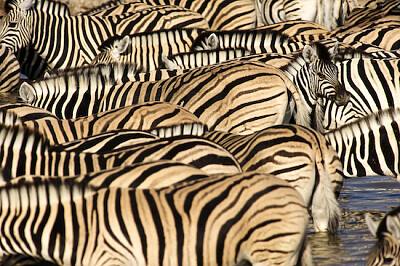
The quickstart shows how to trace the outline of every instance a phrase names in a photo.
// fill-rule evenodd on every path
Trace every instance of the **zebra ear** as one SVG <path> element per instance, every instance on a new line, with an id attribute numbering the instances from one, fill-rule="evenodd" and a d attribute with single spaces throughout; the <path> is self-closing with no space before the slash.
<path id="1" fill-rule="evenodd" d="M 170 69 L 173 70 L 177 69 L 181 69 L 180 66 L 179 66 L 162 53 L 161 56 L 162 63 L 163 63 L 166 69 Z"/>
<path id="2" fill-rule="evenodd" d="M 112 55 L 115 59 L 119 59 L 120 55 L 126 51 L 129 44 L 129 40 L 130 40 L 129 36 L 125 36 L 120 40 L 115 42 L 112 48 L 112 52 L 111 50 Z"/>
<path id="3" fill-rule="evenodd" d="M 45 72 L 43 76 L 45 78 L 50 78 L 51 77 L 49 73 L 50 72 Z"/>
<path id="4" fill-rule="evenodd" d="M 318 58 L 317 55 L 317 51 L 313 47 L 309 45 L 305 45 L 302 52 L 302 55 L 306 62 L 309 63 L 313 62 Z"/>
<path id="5" fill-rule="evenodd" d="M 338 49 L 339 43 L 340 42 L 336 41 L 335 45 L 329 50 L 331 59 L 334 59 L 336 56 L 338 52 Z"/>
<path id="6" fill-rule="evenodd" d="M 366 213 L 368 214 L 365 214 L 365 220 L 368 227 L 368 228 L 374 237 L 376 237 L 377 229 L 379 225 L 379 222 L 373 220 L 370 214 Z"/>
<path id="7" fill-rule="evenodd" d="M 211 49 L 217 49 L 219 45 L 218 37 L 217 37 L 215 33 L 212 33 L 207 39 L 207 44 L 210 50 Z"/>
<path id="8" fill-rule="evenodd" d="M 399 219 L 400 217 L 396 215 L 388 215 L 386 219 L 386 225 L 388 232 L 392 234 L 397 240 L 400 240 L 400 221 Z"/>
<path id="9" fill-rule="evenodd" d="M 21 99 L 25 102 L 29 104 L 32 104 L 35 98 L 34 90 L 32 86 L 33 85 L 28 84 L 27 82 L 23 82 L 20 87 L 19 91 L 19 95 Z"/>
<path id="10" fill-rule="evenodd" d="M 20 9 L 24 11 L 27 11 L 28 10 L 34 5 L 35 1 L 36 0 L 25 0 L 21 2 L 19 6 Z"/>

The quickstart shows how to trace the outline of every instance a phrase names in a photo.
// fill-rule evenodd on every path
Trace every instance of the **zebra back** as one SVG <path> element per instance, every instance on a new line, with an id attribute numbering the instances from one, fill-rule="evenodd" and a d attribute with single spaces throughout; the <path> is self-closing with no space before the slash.
<path id="1" fill-rule="evenodd" d="M 161 137 L 166 137 L 184 135 L 196 135 L 200 136 L 207 130 L 206 125 L 201 122 L 195 115 L 178 106 L 164 102 L 148 102 L 145 103 L 128 106 L 75 119 L 67 119 L 61 120 L 51 113 L 43 109 L 23 104 L 9 104 L 0 106 L 0 122 L 10 125 L 14 123 L 7 123 L 1 117 L 8 114 L 13 114 L 27 127 L 36 129 L 40 132 L 48 139 L 51 144 L 58 144 L 84 138 L 104 132 L 120 129 L 125 129 L 145 131 Z"/>
<path id="2" fill-rule="evenodd" d="M 256 18 L 255 9 L 253 1 L 247 0 L 229 1 L 231 0 L 213 0 L 206 3 L 201 0 L 184 1 L 180 0 L 140 0 L 145 3 L 157 6 L 158 5 L 178 5 L 192 10 L 201 14 L 209 23 L 211 29 L 219 30 L 244 29 L 252 29 L 256 24 Z"/>
<path id="3" fill-rule="evenodd" d="M 156 69 L 161 68 L 162 55 L 167 55 L 185 52 L 188 52 L 194 41 L 202 30 L 194 28 L 192 29 L 174 29 L 127 35 L 114 37 L 105 41 L 99 49 L 100 53 L 95 57 L 91 63 L 92 64 L 115 62 L 128 63 L 135 63 L 141 72 L 148 72 Z"/>
<path id="4" fill-rule="evenodd" d="M 77 184 L 68 184 L 61 182 L 47 182 L 35 184 L 22 184 L 3 186 L 0 190 L 2 205 L 0 216 L 0 224 L 1 232 L 21 232 L 21 238 L 6 237 L 9 233 L 2 234 L 0 245 L 2 252 L 10 254 L 24 254 L 63 264 L 113 265 L 116 258 L 119 264 L 137 263 L 150 265 L 170 262 L 175 265 L 221 265 L 266 262 L 293 265 L 304 256 L 303 252 L 306 248 L 307 211 L 301 196 L 286 182 L 272 176 L 253 173 L 244 173 L 239 175 L 203 178 L 199 180 L 175 185 L 161 189 L 149 189 L 107 188 L 95 191 Z M 26 227 L 14 221 L 17 209 L 22 211 L 22 217 L 30 224 Z M 46 230 L 57 230 L 58 238 L 48 237 Z M 31 219 L 38 209 L 48 211 L 36 219 Z M 61 247 L 57 250 L 42 248 L 38 248 L 42 245 Z M 45 228 L 38 235 L 35 229 L 39 225 Z M 108 244 L 112 244 L 113 249 L 107 249 Z M 256 252 L 260 250 L 269 250 L 269 252 Z"/>
<path id="5" fill-rule="evenodd" d="M 19 77 L 21 72 L 20 65 L 17 59 L 13 53 L 8 49 L 2 45 L 0 45 L 0 92 L 8 92 L 13 91 L 16 89 L 19 82 Z"/>
<path id="6" fill-rule="evenodd" d="M 336 129 L 328 131 L 324 135 L 337 152 L 343 165 L 343 172 L 345 176 L 349 177 L 378 175 L 393 176 L 398 178 L 400 166 L 399 151 L 399 141 L 400 135 L 398 122 L 400 118 L 400 109 L 396 108 L 388 108 L 361 118 Z"/>
<path id="7" fill-rule="evenodd" d="M 242 136 L 224 132 L 211 131 L 206 133 L 204 137 L 218 143 L 229 151 L 238 161 L 244 171 L 255 171 L 270 174 L 287 181 L 300 192 L 310 210 L 316 231 L 328 231 L 332 234 L 336 232 L 339 224 L 340 210 L 336 199 L 339 195 L 343 182 L 343 168 L 335 150 L 320 134 L 311 129 L 295 125 L 280 125 L 269 127 L 261 131 L 248 135 Z"/>
<path id="8" fill-rule="evenodd" d="M 375 244 L 370 250 L 367 257 L 367 261 L 366 265 L 370 266 L 373 265 L 381 265 L 389 263 L 396 262 L 400 260 L 400 236 L 399 232 L 400 224 L 400 207 L 397 207 L 386 214 L 383 219 L 379 222 L 374 221 L 369 214 L 365 214 L 365 220 L 371 232 L 377 239 Z"/>
<path id="9" fill-rule="evenodd" d="M 61 181 L 67 183 L 81 184 L 94 190 L 111 187 L 149 189 L 150 188 L 163 188 L 174 184 L 196 180 L 209 177 L 205 172 L 195 167 L 175 161 L 169 160 L 160 160 L 120 166 L 96 172 L 89 173 L 81 175 L 60 177 L 58 176 L 47 176 L 27 175 L 12 179 L 6 176 L 2 173 L 0 184 L 15 184 L 22 183 L 27 184 L 31 183 L 54 182 Z"/>
<path id="10" fill-rule="evenodd" d="M 101 5 L 80 14 L 85 15 L 106 16 L 111 16 L 121 14 L 134 12 L 138 10 L 145 9 L 151 7 L 151 6 L 140 1 L 128 1 L 130 2 L 126 4 L 125 5 L 123 0 L 111 0 Z"/>
<path id="11" fill-rule="evenodd" d="M 222 49 L 237 49 L 242 48 L 249 50 L 252 54 L 259 53 L 268 53 L 268 52 L 285 54 L 300 50 L 304 46 L 302 43 L 292 42 L 288 36 L 269 26 L 262 27 L 246 30 L 227 30 L 223 31 L 221 30 L 217 31 L 207 30 L 201 33 L 193 44 L 192 51 L 199 50 L 207 50 L 219 48 Z"/>
<path id="12" fill-rule="evenodd" d="M 157 139 L 128 146 L 121 148 L 94 154 L 82 152 L 82 148 L 67 151 L 49 144 L 47 140 L 37 132 L 20 126 L 8 126 L 0 125 L 0 152 L 0 168 L 5 172 L 6 176 L 13 178 L 24 175 L 34 175 L 63 176 L 76 175 L 99 171 L 113 167 L 132 163 L 153 161 L 165 159 L 178 161 L 184 163 L 189 164 L 205 171 L 210 174 L 236 173 L 241 172 L 240 166 L 232 155 L 220 146 L 202 138 L 193 136 L 183 136 L 173 137 L 166 139 Z"/>
<path id="13" fill-rule="evenodd" d="M 217 50 L 197 51 L 188 52 L 184 53 L 175 53 L 167 57 L 162 57 L 165 68 L 170 69 L 187 69 L 219 63 L 233 59 L 242 57 L 250 54 L 249 50 L 243 49 L 227 49 L 223 50 L 218 48 Z"/>

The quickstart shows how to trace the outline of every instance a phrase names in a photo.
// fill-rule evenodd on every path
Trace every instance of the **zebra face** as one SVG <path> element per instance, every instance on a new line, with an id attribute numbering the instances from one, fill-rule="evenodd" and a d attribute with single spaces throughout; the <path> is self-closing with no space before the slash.
<path id="1" fill-rule="evenodd" d="M 6 7 L 7 13 L 0 21 L 0 43 L 9 49 L 14 53 L 20 48 L 27 46 L 29 44 L 31 37 L 30 17 L 28 13 L 33 12 L 30 10 L 33 4 L 32 0 L 26 0 L 21 2 L 15 2 L 11 1 Z"/>
<path id="2" fill-rule="evenodd" d="M 315 85 L 314 92 L 315 90 L 315 98 L 325 98 L 334 101 L 337 105 L 341 106 L 347 104 L 350 96 L 338 79 L 338 70 L 337 66 L 333 63 L 328 61 L 320 60 L 315 60 L 315 62 L 310 65 L 310 78 Z"/>

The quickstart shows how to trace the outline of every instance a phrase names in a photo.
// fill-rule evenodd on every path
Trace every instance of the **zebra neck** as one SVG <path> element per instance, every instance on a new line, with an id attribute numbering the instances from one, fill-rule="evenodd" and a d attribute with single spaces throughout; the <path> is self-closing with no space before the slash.
<path id="1" fill-rule="evenodd" d="M 111 26 L 108 20 L 104 20 L 105 25 L 98 25 L 95 19 L 85 16 L 60 16 L 49 14 L 39 11 L 32 12 L 32 44 L 34 49 L 48 64 L 50 68 L 62 68 L 79 66 L 87 62 L 89 64 L 99 51 L 97 49 L 105 37 L 111 36 Z M 96 32 L 101 28 L 102 32 Z"/>
<path id="2" fill-rule="evenodd" d="M 311 89 L 310 84 L 308 68 L 308 64 L 300 54 L 291 61 L 286 65 L 280 68 L 285 74 L 294 84 L 298 90 L 301 95 L 303 99 L 310 109 L 316 104 L 314 97 L 312 97 L 310 89 Z"/>

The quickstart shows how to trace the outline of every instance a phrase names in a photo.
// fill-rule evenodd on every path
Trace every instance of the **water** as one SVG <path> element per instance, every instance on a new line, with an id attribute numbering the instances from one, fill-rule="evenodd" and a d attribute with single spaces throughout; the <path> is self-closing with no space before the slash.
<path id="1" fill-rule="evenodd" d="M 391 209 L 400 205 L 400 185 L 394 177 L 376 176 L 374 177 L 363 177 L 346 179 L 339 199 L 342 212 L 342 218 L 339 230 L 337 236 L 333 237 L 323 233 L 314 234 L 312 226 L 309 227 L 309 240 L 312 247 L 314 265 L 365 265 L 367 254 L 369 250 L 375 243 L 375 239 L 370 232 L 365 223 L 364 216 L 368 212 L 381 219 Z"/>
<path id="2" fill-rule="evenodd" d="M 339 199 L 342 212 L 342 218 L 337 236 L 332 236 L 322 233 L 313 234 L 313 228 L 311 223 L 309 227 L 309 240 L 312 248 L 314 265 L 365 265 L 366 257 L 369 250 L 374 244 L 375 240 L 369 231 L 365 223 L 364 214 L 369 212 L 381 218 L 391 209 L 400 205 L 400 185 L 395 178 L 382 176 L 377 176 L 373 177 L 365 177 L 346 179 Z M 0 93 L 0 104 L 5 103 L 15 103 L 18 97 L 18 93 Z"/>

